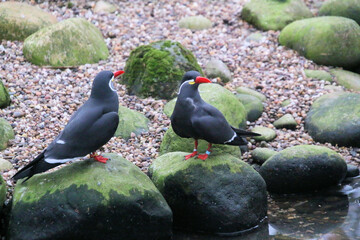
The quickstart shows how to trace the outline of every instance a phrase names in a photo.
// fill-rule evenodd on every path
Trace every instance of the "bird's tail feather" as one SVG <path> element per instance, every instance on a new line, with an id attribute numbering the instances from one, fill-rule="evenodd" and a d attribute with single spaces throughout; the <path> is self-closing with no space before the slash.
<path id="1" fill-rule="evenodd" d="M 232 127 L 232 128 L 236 133 L 237 135 L 241 137 L 241 136 L 243 137 L 250 136 L 248 137 L 257 136 L 262 136 L 259 134 L 254 132 L 250 132 L 245 130 L 239 129 Z"/>
<path id="2" fill-rule="evenodd" d="M 248 142 L 245 137 L 248 137 L 261 136 L 260 134 L 243 130 L 232 127 L 236 134 L 236 136 L 232 141 L 226 142 L 227 145 L 231 145 L 240 146 L 247 145 L 248 143 Z"/>

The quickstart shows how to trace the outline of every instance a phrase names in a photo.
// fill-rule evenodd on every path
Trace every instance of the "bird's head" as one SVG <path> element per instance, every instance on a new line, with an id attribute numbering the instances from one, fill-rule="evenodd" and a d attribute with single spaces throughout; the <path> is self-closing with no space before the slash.
<path id="1" fill-rule="evenodd" d="M 181 85 L 179 89 L 179 93 L 177 94 L 181 94 L 180 93 L 183 88 L 190 89 L 194 89 L 196 90 L 198 88 L 199 84 L 206 83 L 212 83 L 210 80 L 204 77 L 202 77 L 200 73 L 196 71 L 189 71 L 185 73 L 182 79 L 182 81 Z"/>
<path id="2" fill-rule="evenodd" d="M 121 70 L 113 73 L 114 72 L 108 71 L 102 71 L 98 73 L 93 82 L 91 93 L 91 96 L 96 98 L 97 97 L 106 98 L 106 96 L 110 95 L 115 92 L 116 94 L 116 90 L 114 87 L 113 83 L 114 79 L 118 77 L 124 73 L 125 72 Z"/>

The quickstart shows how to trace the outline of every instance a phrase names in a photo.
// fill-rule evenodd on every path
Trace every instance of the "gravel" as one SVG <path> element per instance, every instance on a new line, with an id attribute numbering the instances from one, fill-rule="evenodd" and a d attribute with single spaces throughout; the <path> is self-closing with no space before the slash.
<path id="1" fill-rule="evenodd" d="M 360 162 L 358 149 L 316 143 L 304 130 L 304 120 L 314 100 L 329 91 L 324 88 L 332 83 L 305 78 L 304 69 L 318 69 L 329 70 L 324 66 L 319 66 L 299 55 L 294 51 L 278 45 L 277 39 L 280 31 L 261 32 L 239 18 L 245 1 L 240 0 L 218 1 L 145 1 L 141 0 L 125 1 L 115 1 L 120 10 L 111 14 L 94 13 L 92 9 L 96 2 L 83 1 L 73 1 L 73 8 L 67 8 L 67 2 L 41 1 L 37 6 L 55 15 L 59 21 L 72 17 L 83 17 L 90 21 L 101 30 L 110 51 L 110 58 L 97 64 L 87 64 L 76 68 L 56 69 L 49 67 L 38 67 L 27 62 L 22 53 L 23 42 L 0 40 L 0 77 L 8 88 L 11 95 L 12 103 L 10 107 L 0 110 L 0 116 L 8 120 L 14 128 L 17 137 L 10 142 L 10 147 L 0 153 L 0 157 L 11 161 L 15 169 L 2 173 L 10 188 L 13 184 L 10 178 L 18 168 L 26 164 L 39 154 L 61 131 L 74 111 L 85 102 L 90 93 L 92 80 L 100 70 L 116 71 L 123 69 L 131 51 L 137 47 L 157 40 L 170 39 L 179 42 L 194 53 L 202 67 L 214 56 L 228 65 L 234 80 L 225 86 L 233 92 L 238 87 L 243 86 L 255 89 L 267 96 L 263 115 L 255 123 L 248 123 L 248 127 L 261 126 L 273 128 L 278 136 L 274 141 L 267 143 L 249 142 L 250 149 L 264 145 L 277 151 L 300 144 L 310 144 L 327 146 L 341 154 L 347 162 L 358 166 Z M 146 172 L 149 165 L 158 155 L 161 140 L 170 123 L 169 118 L 162 112 L 166 100 L 144 99 L 128 95 L 124 86 L 117 84 L 117 88 L 121 105 L 140 112 L 150 119 L 149 132 L 136 137 L 134 134 L 128 141 L 115 137 L 103 147 L 102 152 L 117 152 Z M 214 24 L 213 28 L 194 32 L 190 30 L 179 28 L 177 23 L 183 16 L 203 15 L 211 20 Z M 295 130 L 275 129 L 272 123 L 285 114 L 291 114 L 299 124 Z M 245 40 L 251 33 L 261 33 L 264 38 L 259 42 Z M 321 1 L 305 1 L 315 14 Z M 285 107 L 280 106 L 284 100 L 290 100 L 291 104 Z M 243 154 L 244 160 L 249 160 L 250 152 Z"/>

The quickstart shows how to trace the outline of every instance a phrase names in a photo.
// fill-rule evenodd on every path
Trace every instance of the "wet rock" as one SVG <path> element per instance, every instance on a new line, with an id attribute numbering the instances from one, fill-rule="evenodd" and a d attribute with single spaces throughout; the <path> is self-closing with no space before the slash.
<path id="1" fill-rule="evenodd" d="M 197 232 L 222 233 L 230 233 L 251 228 L 257 225 L 266 216 L 267 206 L 267 196 L 265 182 L 257 172 L 250 166 L 244 162 L 227 154 L 215 156 L 210 155 L 208 160 L 204 161 L 197 159 L 190 159 L 184 162 L 184 156 L 188 153 L 180 152 L 175 152 L 160 156 L 155 160 L 149 169 L 149 175 L 167 201 L 173 212 L 174 216 L 174 227 Z"/>
<path id="2" fill-rule="evenodd" d="M 127 140 L 131 137 L 131 133 L 134 133 L 135 135 L 136 136 L 144 132 L 146 132 L 150 129 L 148 127 L 149 119 L 144 116 L 144 115 L 140 113 L 122 106 L 119 106 L 119 124 L 114 136 L 123 138 Z"/>
<path id="3" fill-rule="evenodd" d="M 353 20 L 341 17 L 315 17 L 317 18 L 312 18 L 295 21 L 284 28 L 279 37 L 280 44 L 296 50 L 302 55 L 318 64 L 334 66 L 348 67 L 349 68 L 358 66 L 360 62 L 360 26 Z M 346 41 L 346 45 L 342 44 Z"/>
<path id="4" fill-rule="evenodd" d="M 261 116 L 264 109 L 262 102 L 256 97 L 251 95 L 245 94 L 237 94 L 236 96 L 242 104 L 243 104 L 247 114 L 247 120 L 251 122 L 255 121 Z"/>
<path id="5" fill-rule="evenodd" d="M 360 75 L 352 72 L 340 69 L 333 69 L 329 72 L 335 77 L 335 81 L 340 85 L 346 87 L 344 88 L 351 89 L 357 91 L 359 91 L 360 89 Z"/>
<path id="6" fill-rule="evenodd" d="M 333 82 L 333 78 L 332 78 L 331 74 L 323 70 L 312 70 L 306 69 L 304 70 L 306 77 L 320 80 L 324 80 L 329 82 Z"/>
<path id="7" fill-rule="evenodd" d="M 0 39 L 14 40 L 18 40 L 22 41 L 27 37 L 40 29 L 53 24 L 57 22 L 56 18 L 52 15 L 38 8 L 25 3 L 15 2 L 10 1 L 0 3 Z"/>
<path id="8" fill-rule="evenodd" d="M 359 25 L 360 23 L 360 1 L 358 0 L 349 0 L 345 1 L 341 0 L 328 0 L 324 2 L 319 10 L 319 16 L 340 16 L 348 18 L 355 20 Z"/>
<path id="9" fill-rule="evenodd" d="M 208 19 L 206 17 L 199 15 L 201 16 L 191 16 L 185 17 L 180 20 L 178 24 L 180 28 L 186 28 L 192 30 L 200 30 L 207 29 L 212 27 L 212 22 Z"/>
<path id="10" fill-rule="evenodd" d="M 260 169 L 260 173 L 266 182 L 268 191 L 278 193 L 292 193 L 316 190 L 339 184 L 345 177 L 347 169 L 344 159 L 338 154 L 336 152 L 325 147 L 308 145 L 298 145 L 298 146 L 287 148 L 274 155 L 265 162 Z"/>
<path id="11" fill-rule="evenodd" d="M 334 145 L 337 144 L 340 146 L 349 146 L 360 147 L 360 105 L 358 104 L 360 101 L 360 94 L 344 92 L 336 92 L 324 95 L 317 99 L 312 105 L 310 111 L 309 111 L 305 120 L 305 128 L 309 134 L 315 141 L 323 143 L 328 142 Z"/>
<path id="12" fill-rule="evenodd" d="M 286 114 L 280 118 L 273 123 L 274 126 L 279 129 L 283 128 L 290 129 L 295 129 L 298 124 L 297 123 L 293 116 L 290 114 Z"/>
<path id="13" fill-rule="evenodd" d="M 354 177 L 359 176 L 359 168 L 356 166 L 351 164 L 347 164 L 347 172 L 346 177 Z"/>
<path id="14" fill-rule="evenodd" d="M 36 175 L 24 183 L 18 182 L 15 188 L 8 230 L 9 239 L 150 239 L 171 239 L 172 217 L 172 212 L 164 199 L 148 177 L 143 173 L 132 163 L 114 154 L 105 154 L 112 159 L 105 164 L 100 163 L 91 159 L 74 163 L 54 172 Z"/>
<path id="15" fill-rule="evenodd" d="M 2 81 L 0 79 L 0 108 L 4 108 L 10 105 L 10 102 L 11 104 L 10 96 L 7 89 L 4 85 Z"/>
<path id="16" fill-rule="evenodd" d="M 14 139 L 14 132 L 12 127 L 9 122 L 2 118 L 0 118 L 0 150 L 2 150 L 6 149 L 8 145 L 8 141 L 12 139 Z"/>
<path id="17" fill-rule="evenodd" d="M 13 169 L 13 165 L 8 161 L 4 159 L 0 158 L 0 171 L 7 171 Z"/>
<path id="18" fill-rule="evenodd" d="M 88 63 L 96 63 L 108 57 L 109 53 L 105 42 L 100 31 L 91 23 L 84 19 L 80 18 L 71 18 L 43 29 L 28 37 L 24 43 L 23 52 L 26 59 L 36 65 L 50 65 L 55 67 L 70 66 L 76 66 Z"/>
<path id="19" fill-rule="evenodd" d="M 259 126 L 252 128 L 251 131 L 256 133 L 261 134 L 261 136 L 257 136 L 253 138 L 254 140 L 258 142 L 265 141 L 271 141 L 275 139 L 277 135 L 275 131 L 273 129 L 265 127 Z"/>
<path id="20" fill-rule="evenodd" d="M 193 54 L 179 43 L 167 40 L 165 41 L 160 41 L 138 47 L 132 51 L 126 63 L 125 70 L 126 74 L 123 75 L 122 82 L 126 85 L 129 92 L 138 96 L 147 97 L 151 96 L 157 98 L 170 99 L 175 97 L 181 82 L 182 78 L 186 71 L 195 70 L 201 73 L 203 73 Z"/>
<path id="21" fill-rule="evenodd" d="M 280 30 L 290 23 L 296 20 L 312 17 L 312 14 L 302 0 L 252 0 L 244 5 L 241 15 L 244 20 L 254 25 L 258 28 L 264 30 Z"/>
<path id="22" fill-rule="evenodd" d="M 236 89 L 237 92 L 241 94 L 246 94 L 251 95 L 256 97 L 263 102 L 266 101 L 266 96 L 261 93 L 260 93 L 255 90 L 245 87 L 240 87 Z"/>
<path id="23" fill-rule="evenodd" d="M 253 161 L 261 165 L 268 159 L 277 153 L 277 152 L 268 148 L 259 148 L 259 147 L 255 149 L 251 152 L 251 154 Z"/>
<path id="24" fill-rule="evenodd" d="M 100 1 L 96 2 L 96 3 L 94 7 L 94 12 L 99 13 L 112 13 L 116 11 L 117 9 L 118 8 L 114 5 L 105 1 Z"/>
<path id="25" fill-rule="evenodd" d="M 218 59 L 213 58 L 206 64 L 205 69 L 205 73 L 208 78 L 218 78 L 218 77 L 223 81 L 221 82 L 226 83 L 232 80 L 231 73 L 225 63 Z"/>

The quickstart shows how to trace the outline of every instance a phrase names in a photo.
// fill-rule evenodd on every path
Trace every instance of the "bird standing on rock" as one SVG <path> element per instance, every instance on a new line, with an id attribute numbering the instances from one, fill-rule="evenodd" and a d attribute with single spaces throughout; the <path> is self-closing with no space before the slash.
<path id="1" fill-rule="evenodd" d="M 48 147 L 31 162 L 26 166 L 16 173 L 12 178 L 16 180 L 27 177 L 26 181 L 35 174 L 40 173 L 59 165 L 72 160 L 83 157 L 90 153 L 90 157 L 105 164 L 108 159 L 96 154 L 95 151 L 108 142 L 113 136 L 117 128 L 119 120 L 118 111 L 119 104 L 117 92 L 114 88 L 112 81 L 117 77 L 124 73 L 124 71 L 118 71 L 114 73 L 107 71 L 102 71 L 94 78 L 90 97 L 72 116 L 63 130 Z"/>
<path id="2" fill-rule="evenodd" d="M 259 136 L 259 134 L 238 129 L 231 126 L 220 111 L 213 106 L 207 103 L 201 98 L 198 90 L 199 84 L 212 82 L 208 79 L 200 76 L 200 73 L 196 71 L 189 71 L 183 76 L 182 83 L 179 89 L 177 101 L 171 118 L 171 124 L 175 133 L 181 137 L 186 138 L 195 138 L 195 147 L 193 151 L 190 155 L 185 156 L 186 160 L 197 155 L 198 139 L 206 140 L 209 144 L 206 153 L 198 155 L 199 159 L 206 160 L 211 152 L 212 144 L 241 145 L 247 144 L 243 137 L 246 136 Z"/>

